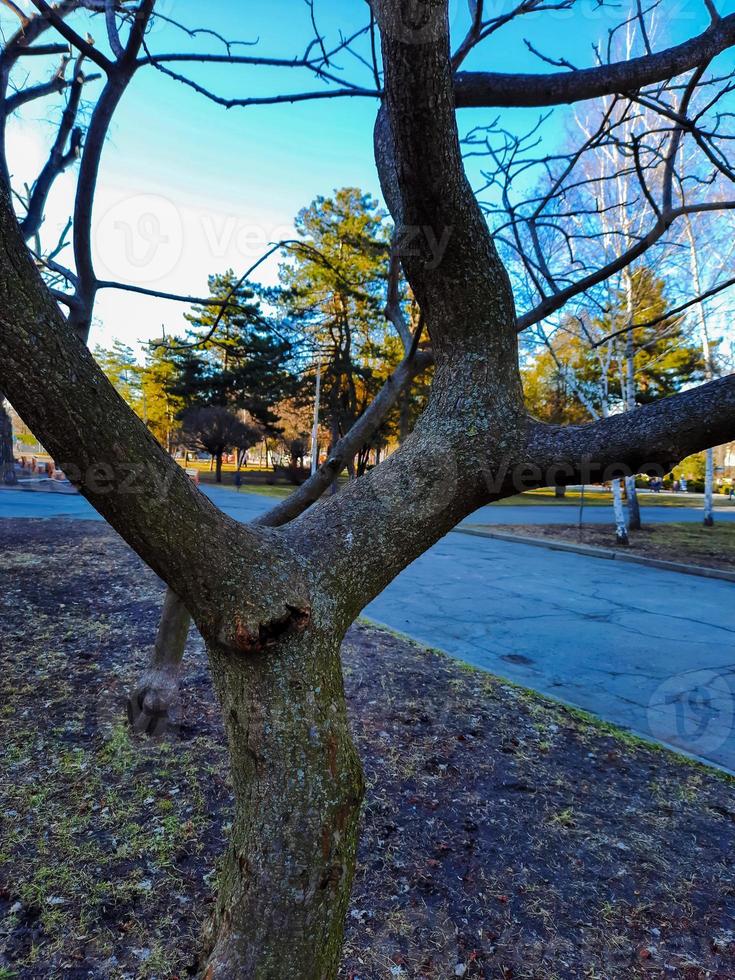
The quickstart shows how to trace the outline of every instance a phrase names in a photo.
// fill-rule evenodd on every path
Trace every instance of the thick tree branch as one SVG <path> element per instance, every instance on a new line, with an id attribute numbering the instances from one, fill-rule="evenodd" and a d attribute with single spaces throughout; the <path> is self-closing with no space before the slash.
<path id="1" fill-rule="evenodd" d="M 449 350 L 453 337 L 461 337 L 465 348 L 476 342 L 488 356 L 506 364 L 509 378 L 516 369 L 517 351 L 510 327 L 504 320 L 508 306 L 513 305 L 509 282 L 496 251 L 486 223 L 464 171 L 455 115 L 446 4 L 427 4 L 426 21 L 420 44 L 402 21 L 405 11 L 402 4 L 379 0 L 375 6 L 382 37 L 385 72 L 385 102 L 380 111 L 375 132 L 376 158 L 384 194 L 395 221 L 404 270 L 426 321 L 437 361 Z"/>
<path id="2" fill-rule="evenodd" d="M 528 461 L 545 475 L 539 485 L 544 485 L 550 468 L 566 469 L 565 482 L 594 482 L 642 472 L 667 473 L 681 460 L 692 454 L 732 440 L 735 436 L 735 374 L 637 409 L 581 426 L 556 426 L 534 423 L 529 432 Z"/>
<path id="3" fill-rule="evenodd" d="M 331 498 L 324 499 L 282 530 L 285 537 L 317 563 L 340 605 L 338 613 L 348 621 L 402 569 L 482 502 L 486 490 L 475 461 L 484 453 L 522 445 L 526 427 L 519 376 L 514 307 L 509 283 L 463 169 L 455 116 L 445 0 L 424 5 L 426 17 L 420 43 L 401 20 L 406 8 L 392 0 L 382 0 L 374 5 L 381 30 L 386 98 L 376 126 L 376 155 L 383 188 L 401 240 L 401 255 L 406 275 L 429 329 L 436 366 L 429 404 L 412 435 L 381 465 Z"/>
<path id="4" fill-rule="evenodd" d="M 271 532 L 242 525 L 224 515 L 193 485 L 182 468 L 162 449 L 143 422 L 130 410 L 98 367 L 91 354 L 58 311 L 23 243 L 6 189 L 0 189 L 0 387 L 33 430 L 42 434 L 45 445 L 84 496 L 187 604 L 204 634 L 228 647 L 248 653 L 256 649 L 261 625 L 287 619 L 294 608 L 308 615 L 309 602 L 303 581 L 294 563 Z M 260 592 L 252 576 L 267 575 L 275 601 Z M 238 622 L 222 619 L 224 609 L 245 608 L 248 614 Z M 28 365 L 32 365 L 36 384 L 28 385 Z"/>
<path id="5" fill-rule="evenodd" d="M 457 108 L 482 107 L 538 107 L 572 103 L 614 94 L 622 94 L 670 79 L 703 65 L 735 44 L 735 13 L 717 20 L 702 34 L 666 50 L 626 61 L 563 73 L 535 74 L 519 74 L 484 72 L 460 72 L 454 77 Z"/>

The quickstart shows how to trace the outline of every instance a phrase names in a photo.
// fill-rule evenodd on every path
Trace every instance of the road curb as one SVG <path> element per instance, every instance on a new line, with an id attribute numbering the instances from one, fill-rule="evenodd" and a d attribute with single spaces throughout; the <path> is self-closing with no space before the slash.
<path id="1" fill-rule="evenodd" d="M 609 560 L 616 560 L 699 577 L 735 582 L 735 573 L 724 570 L 634 555 L 611 549 L 544 538 L 538 538 L 512 534 L 505 532 L 482 530 L 470 526 L 464 527 L 460 526 L 453 529 L 453 533 L 461 533 L 466 535 L 496 539 L 559 551 L 572 553 Z"/>

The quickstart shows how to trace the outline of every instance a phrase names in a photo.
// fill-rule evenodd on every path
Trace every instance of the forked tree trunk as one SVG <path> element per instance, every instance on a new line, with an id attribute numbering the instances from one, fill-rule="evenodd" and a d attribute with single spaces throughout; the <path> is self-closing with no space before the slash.
<path id="1" fill-rule="evenodd" d="M 236 808 L 230 843 L 221 877 L 204 975 L 207 980 L 284 980 L 331 980 L 337 973 L 356 854 L 358 821 L 363 792 L 362 769 L 349 732 L 339 653 L 341 634 L 310 629 L 264 653 L 241 658 L 215 648 L 209 651 L 230 745 Z"/>
<path id="2" fill-rule="evenodd" d="M 714 449 L 710 448 L 706 452 L 705 488 L 704 497 L 704 518 L 703 522 L 705 527 L 714 527 L 714 521 Z"/>
<path id="3" fill-rule="evenodd" d="M 12 420 L 9 413 L 6 409 L 2 392 L 0 392 L 0 482 L 10 486 L 15 485 L 17 480 L 14 457 Z"/>
<path id="4" fill-rule="evenodd" d="M 160 622 L 150 665 L 129 697 L 127 707 L 128 718 L 135 731 L 152 735 L 160 735 L 180 720 L 179 693 L 179 671 L 191 622 L 191 617 L 186 607 L 173 590 L 169 588 L 166 593 Z"/>

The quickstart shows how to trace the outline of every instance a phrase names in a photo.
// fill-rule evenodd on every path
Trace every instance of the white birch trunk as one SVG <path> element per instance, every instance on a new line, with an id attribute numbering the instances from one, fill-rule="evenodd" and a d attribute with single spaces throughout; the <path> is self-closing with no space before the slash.
<path id="1" fill-rule="evenodd" d="M 627 546 L 629 542 L 628 530 L 626 522 L 625 509 L 623 504 L 621 482 L 619 478 L 612 481 L 613 503 L 615 520 L 616 536 L 616 543 L 623 546 Z"/>
<path id="2" fill-rule="evenodd" d="M 704 501 L 704 526 L 709 527 L 714 526 L 714 511 L 713 507 L 714 485 L 714 449 L 710 448 L 706 452 L 705 490 Z"/>

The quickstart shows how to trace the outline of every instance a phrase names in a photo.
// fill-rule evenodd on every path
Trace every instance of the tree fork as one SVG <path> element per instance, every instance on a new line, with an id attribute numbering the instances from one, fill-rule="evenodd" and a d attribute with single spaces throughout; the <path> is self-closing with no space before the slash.
<path id="1" fill-rule="evenodd" d="M 286 499 L 253 523 L 261 526 L 279 527 L 298 516 L 319 499 L 330 485 L 334 486 L 348 459 L 375 434 L 386 415 L 400 396 L 406 397 L 412 380 L 432 362 L 431 354 L 417 348 L 420 335 L 418 329 L 409 351 L 368 408 L 352 428 L 335 446 L 329 457 L 303 485 Z M 149 667 L 130 695 L 127 705 L 128 717 L 135 730 L 157 733 L 156 726 L 150 729 L 143 716 L 153 713 L 164 722 L 169 713 L 167 706 L 176 695 L 179 671 L 192 618 L 184 604 L 169 588 L 164 604 L 156 642 Z"/>

